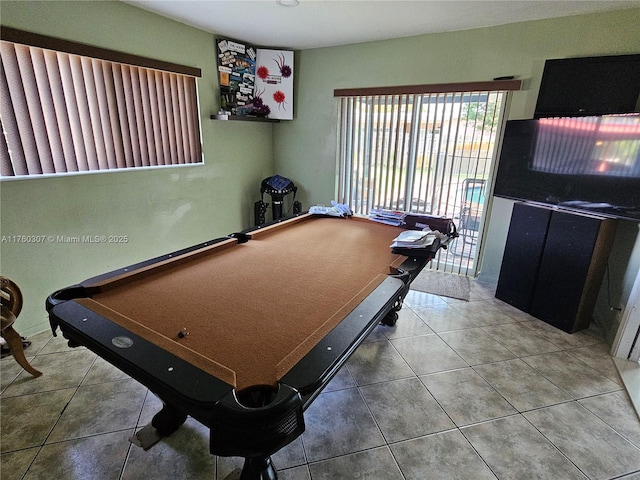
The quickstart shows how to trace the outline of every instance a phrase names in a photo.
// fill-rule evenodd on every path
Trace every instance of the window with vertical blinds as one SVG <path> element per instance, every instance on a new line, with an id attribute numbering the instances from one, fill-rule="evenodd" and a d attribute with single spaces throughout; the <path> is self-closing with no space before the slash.
<path id="1" fill-rule="evenodd" d="M 5 40 L 5 27 L 0 45 L 1 64 L 0 75 L 0 113 L 3 133 L 0 148 L 1 177 L 17 177 L 202 163 L 198 107 L 195 69 L 185 74 L 45 48 Z"/>
<path id="2" fill-rule="evenodd" d="M 448 250 L 441 252 L 432 267 L 459 274 L 474 275 L 479 256 L 481 232 L 484 219 L 486 193 L 490 191 L 489 183 L 504 115 L 508 91 L 521 88 L 518 80 L 444 85 L 433 85 L 335 90 L 334 95 L 340 98 L 337 194 L 339 201 L 349 204 L 356 213 L 367 215 L 375 208 L 409 211 L 453 218 L 461 235 Z"/>

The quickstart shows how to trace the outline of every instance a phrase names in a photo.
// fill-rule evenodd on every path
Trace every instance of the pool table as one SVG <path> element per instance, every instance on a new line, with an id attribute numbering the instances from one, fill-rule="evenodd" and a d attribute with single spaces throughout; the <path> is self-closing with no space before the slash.
<path id="1" fill-rule="evenodd" d="M 152 426 L 160 436 L 170 435 L 190 416 L 210 428 L 210 452 L 215 455 L 245 457 L 241 479 L 274 479 L 278 477 L 269 457 L 304 432 L 304 411 L 377 324 L 393 325 L 412 280 L 448 241 L 443 237 L 428 248 L 398 252 L 389 246 L 402 229 L 363 218 L 341 218 L 303 214 L 213 240 L 85 280 L 79 284 L 57 291 L 48 297 L 46 306 L 54 335 L 59 328 L 71 347 L 83 345 L 147 387 L 163 401 L 163 409 L 154 416 Z"/>

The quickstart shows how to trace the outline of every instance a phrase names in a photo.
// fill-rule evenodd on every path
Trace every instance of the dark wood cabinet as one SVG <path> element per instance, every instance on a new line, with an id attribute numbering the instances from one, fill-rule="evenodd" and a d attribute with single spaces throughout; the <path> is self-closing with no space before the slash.
<path id="1" fill-rule="evenodd" d="M 587 214 L 570 212 L 547 207 L 522 203 L 515 203 L 512 215 L 496 293 L 496 297 L 536 317 L 569 333 L 587 328 L 592 320 L 595 304 L 605 271 L 609 253 L 613 243 L 616 225 L 615 220 Z"/>

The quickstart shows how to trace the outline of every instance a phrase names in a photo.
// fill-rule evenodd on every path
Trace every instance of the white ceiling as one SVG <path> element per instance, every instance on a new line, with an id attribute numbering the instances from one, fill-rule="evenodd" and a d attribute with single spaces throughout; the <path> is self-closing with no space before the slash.
<path id="1" fill-rule="evenodd" d="M 261 46 L 286 48 L 294 50 L 347 44 L 432 33 L 477 28 L 547 18 L 640 7 L 640 0 L 613 1 L 561 0 L 415 0 L 299 0 L 299 5 L 294 7 L 281 6 L 274 0 L 123 0 L 128 3 L 216 34 Z"/>

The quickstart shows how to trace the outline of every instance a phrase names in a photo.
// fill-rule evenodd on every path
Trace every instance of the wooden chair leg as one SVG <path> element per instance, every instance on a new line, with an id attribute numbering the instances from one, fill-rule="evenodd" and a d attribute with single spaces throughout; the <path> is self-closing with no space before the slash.
<path id="1" fill-rule="evenodd" d="M 22 339 L 18 333 L 14 330 L 12 326 L 9 326 L 2 331 L 2 335 L 5 339 L 17 363 L 25 370 L 35 377 L 40 377 L 42 373 L 31 366 L 25 357 L 23 348 Z"/>

